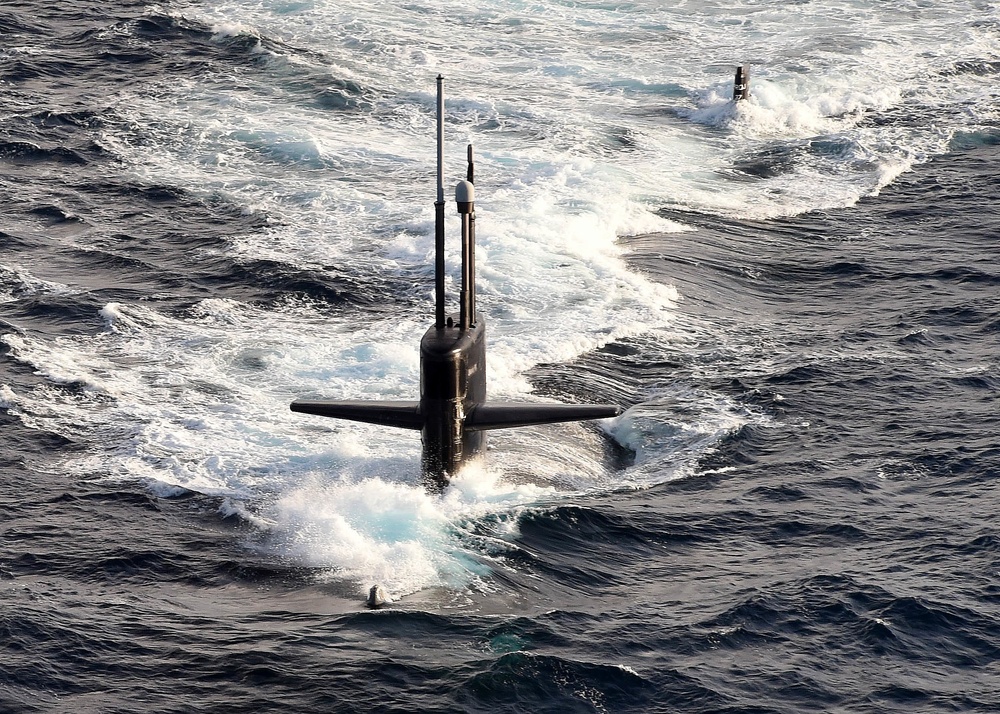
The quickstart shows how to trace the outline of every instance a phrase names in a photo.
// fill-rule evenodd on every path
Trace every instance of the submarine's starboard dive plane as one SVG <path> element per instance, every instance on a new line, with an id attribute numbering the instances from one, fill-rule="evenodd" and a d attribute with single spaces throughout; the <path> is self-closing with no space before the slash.
<path id="1" fill-rule="evenodd" d="M 561 422 L 607 418 L 619 415 L 622 409 L 613 405 L 580 405 L 533 403 L 487 403 L 486 398 L 486 362 L 485 321 L 475 308 L 475 225 L 472 145 L 468 149 L 468 175 L 456 188 L 456 201 L 461 220 L 462 265 L 458 315 L 445 315 L 445 253 L 443 168 L 443 77 L 437 77 L 437 188 L 435 236 L 435 323 L 423 336 L 420 346 L 420 401 L 293 401 L 291 411 L 422 431 L 422 469 L 428 486 L 440 490 L 462 465 L 485 451 L 485 430 Z"/>

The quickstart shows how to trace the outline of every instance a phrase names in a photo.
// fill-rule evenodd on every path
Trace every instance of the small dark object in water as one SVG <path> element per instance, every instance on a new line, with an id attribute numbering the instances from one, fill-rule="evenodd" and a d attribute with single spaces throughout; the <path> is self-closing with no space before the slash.
<path id="1" fill-rule="evenodd" d="M 742 65 L 737 67 L 735 75 L 733 101 L 745 100 L 750 98 L 750 75 L 749 66 Z"/>
<path id="2" fill-rule="evenodd" d="M 373 585 L 370 590 L 366 602 L 367 607 L 374 609 L 380 608 L 384 605 L 392 602 L 391 598 L 381 585 Z"/>

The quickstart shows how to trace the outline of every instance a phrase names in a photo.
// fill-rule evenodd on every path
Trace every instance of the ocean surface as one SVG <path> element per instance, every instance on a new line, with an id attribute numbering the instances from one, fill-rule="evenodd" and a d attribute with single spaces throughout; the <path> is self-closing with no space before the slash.
<path id="1" fill-rule="evenodd" d="M 0 20 L 0 712 L 994 712 L 1000 705 L 1000 7 L 980 0 L 491 1 L 221 0 L 3 0 Z M 421 487 L 419 439 L 412 433 L 290 413 L 293 398 L 416 399 L 419 341 L 432 320 L 435 76 L 446 77 L 446 186 L 465 178 L 465 145 L 476 146 L 479 306 L 488 322 L 490 399 L 618 403 L 627 410 L 616 420 L 492 432 L 489 453 L 436 495 Z M 449 293 L 457 293 L 458 214 L 448 207 Z M 751 66 L 751 100 L 731 101 L 734 68 Z M 378 611 L 363 605 L 370 586 L 382 584 L 394 601 Z"/>

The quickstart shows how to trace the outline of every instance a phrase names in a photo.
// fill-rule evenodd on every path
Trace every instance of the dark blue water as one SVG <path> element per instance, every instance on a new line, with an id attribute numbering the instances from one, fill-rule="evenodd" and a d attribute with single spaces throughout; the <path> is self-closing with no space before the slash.
<path id="1" fill-rule="evenodd" d="M 662 209 L 696 231 L 622 238 L 631 268 L 681 291 L 676 343 L 641 335 L 614 342 L 569 364 L 536 366 L 529 375 L 540 395 L 641 404 L 654 395 L 692 421 L 690 392 L 726 400 L 762 417 L 735 429 L 698 458 L 695 468 L 657 486 L 555 500 L 518 512 L 518 533 L 491 566 L 488 588 L 459 593 L 436 587 L 410 595 L 386 610 L 366 611 L 349 586 L 316 579 L 308 566 L 259 554 L 245 547 L 253 523 L 220 509 L 220 496 L 187 490 L 167 499 L 136 483 L 82 479 L 60 470 L 66 454 L 93 450 L 93 431 L 49 431 L 37 417 L 7 405 L 0 413 L 0 712 L 488 711 L 493 712 L 1000 712 L 1000 491 L 1000 248 L 1000 132 L 957 138 L 951 149 L 853 207 L 766 221 L 741 221 Z M 125 120 L 100 98 L 113 87 L 166 73 L 197 73 L 203 64 L 250 61 L 238 46 L 208 42 L 209 30 L 149 10 L 145 3 L 118 2 L 111 9 L 15 2 L 0 8 L 4 36 L 58 38 L 64 51 L 35 57 L 5 54 L 0 61 L 0 322 L 3 333 L 50 341 L 101 331 L 100 309 L 111 301 L 149 303 L 176 315 L 208 295 L 270 306 L 295 295 L 338 311 L 389 313 L 422 298 L 406 283 L 225 256 L 227 237 L 262 230 L 266 218 L 165 185 L 144 185 L 122 174 L 99 140 L 102 128 Z M 0 350 L 0 381 L 16 394 L 42 388 L 84 396 L 88 385 L 58 381 L 12 355 L 9 340 Z M 500 525 L 493 516 L 456 526 L 489 540 Z M 70 293 L 35 289 L 24 274 L 77 287 Z M 635 456 L 610 442 L 607 456 L 628 469 Z M 127 22 L 131 34 L 99 32 Z"/>

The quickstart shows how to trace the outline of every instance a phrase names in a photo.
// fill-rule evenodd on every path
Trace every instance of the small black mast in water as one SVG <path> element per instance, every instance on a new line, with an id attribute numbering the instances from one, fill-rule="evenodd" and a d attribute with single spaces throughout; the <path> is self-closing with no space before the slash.
<path id="1" fill-rule="evenodd" d="M 736 68 L 734 83 L 733 101 L 749 100 L 750 96 L 750 70 L 749 65 L 741 65 Z"/>
<path id="2" fill-rule="evenodd" d="M 435 323 L 424 335 L 420 344 L 420 367 L 421 381 L 419 401 L 296 401 L 291 404 L 291 411 L 422 431 L 422 469 L 429 486 L 440 490 L 464 463 L 485 451 L 485 430 L 613 417 L 621 413 L 620 407 L 612 405 L 580 405 L 529 403 L 486 403 L 485 322 L 475 311 L 475 248 L 474 171 L 472 145 L 468 147 L 468 178 L 456 185 L 456 202 L 461 219 L 462 265 L 458 315 L 446 315 L 445 300 L 443 161 L 443 77 L 437 77 L 437 189 L 435 235 Z"/>

